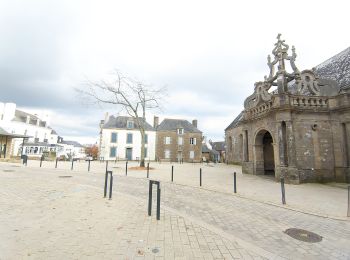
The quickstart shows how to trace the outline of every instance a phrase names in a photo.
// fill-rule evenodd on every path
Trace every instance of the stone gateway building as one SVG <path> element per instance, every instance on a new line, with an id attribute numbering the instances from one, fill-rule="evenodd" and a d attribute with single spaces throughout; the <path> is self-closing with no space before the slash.
<path id="1" fill-rule="evenodd" d="M 311 70 L 299 71 L 295 63 L 297 57 L 294 46 L 289 51 L 289 46 L 278 36 L 278 40 L 272 52 L 273 56 L 268 56 L 267 62 L 270 72 L 263 80 L 255 83 L 254 93 L 245 100 L 244 109 L 225 130 L 226 141 L 227 145 L 226 158 L 228 163 L 241 164 L 244 173 L 260 175 L 274 175 L 278 181 L 283 176 L 287 182 L 296 184 L 308 182 L 325 182 L 329 181 L 350 182 L 350 72 L 350 47 Z"/>

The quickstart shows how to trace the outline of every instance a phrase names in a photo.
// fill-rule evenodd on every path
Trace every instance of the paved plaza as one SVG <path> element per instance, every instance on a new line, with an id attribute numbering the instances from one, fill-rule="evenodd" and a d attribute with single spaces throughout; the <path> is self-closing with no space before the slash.
<path id="1" fill-rule="evenodd" d="M 56 170 L 54 162 L 43 162 L 41 169 L 39 161 L 29 161 L 27 168 L 19 164 L 0 163 L 0 179 L 1 183 L 0 196 L 0 259 L 214 259 L 350 259 L 350 221 L 347 215 L 347 190 L 345 185 L 324 185 L 320 184 L 286 185 L 287 206 L 281 205 L 280 184 L 271 179 L 241 174 L 240 166 L 222 165 L 174 164 L 174 182 L 171 183 L 171 163 L 151 163 L 150 179 L 161 180 L 161 212 L 160 221 L 156 220 L 155 202 L 151 218 L 147 215 L 148 183 L 145 171 L 128 169 L 128 176 L 125 176 L 125 162 L 109 162 L 108 169 L 114 172 L 113 200 L 103 199 L 103 191 L 105 163 L 92 162 L 90 172 L 87 171 L 87 162 L 75 162 L 73 171 L 69 162 L 59 162 Z M 322 241 L 317 243 L 308 243 L 291 238 L 283 232 L 289 228 L 298 228 L 307 230 L 322 236 Z M 233 171 L 238 173 L 238 194 L 233 193 Z M 199 187 L 199 167 L 203 170 L 203 186 Z M 129 168 L 137 164 L 129 162 Z"/>

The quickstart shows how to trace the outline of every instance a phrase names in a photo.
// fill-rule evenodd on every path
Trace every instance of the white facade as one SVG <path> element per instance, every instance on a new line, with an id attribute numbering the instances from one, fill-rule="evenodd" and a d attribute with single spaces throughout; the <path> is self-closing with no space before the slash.
<path id="1" fill-rule="evenodd" d="M 57 144 L 57 134 L 52 134 L 52 129 L 48 127 L 47 122 L 42 120 L 36 116 L 20 111 L 16 110 L 16 104 L 12 103 L 0 103 L 0 126 L 5 130 L 10 133 L 31 136 L 28 141 L 29 143 L 36 142 L 46 142 L 49 144 Z M 20 147 L 23 141 L 22 139 L 14 139 L 12 143 L 12 147 L 13 155 L 20 155 Z"/>
<path id="2" fill-rule="evenodd" d="M 101 146 L 100 157 L 102 157 L 106 160 L 126 160 L 129 154 L 131 160 L 137 160 L 141 158 L 141 134 L 139 130 L 131 129 L 102 129 L 101 138 Z M 156 131 L 146 131 L 147 138 L 147 142 L 145 145 L 147 152 L 147 156 L 145 156 L 145 160 L 155 160 L 155 149 Z M 127 138 L 128 134 L 132 134 L 132 142 L 130 143 L 127 142 Z M 116 141 L 113 143 L 112 137 L 112 133 L 117 135 Z M 114 155 L 112 149 L 116 149 Z"/>
<path id="3" fill-rule="evenodd" d="M 57 157 L 62 156 L 69 157 L 66 155 L 71 154 L 74 158 L 85 158 L 85 148 L 76 142 L 70 142 L 73 144 L 64 144 L 58 143 L 58 135 L 48 124 L 49 118 L 41 119 L 37 116 L 16 109 L 16 104 L 12 103 L 4 103 L 0 102 L 0 127 L 9 133 L 21 135 L 30 136 L 25 142 L 23 154 L 25 154 L 31 157 L 39 157 L 43 155 L 43 153 L 50 152 L 55 152 Z M 12 156 L 18 156 L 22 154 L 22 150 L 23 138 L 16 139 L 13 139 L 11 148 Z"/>

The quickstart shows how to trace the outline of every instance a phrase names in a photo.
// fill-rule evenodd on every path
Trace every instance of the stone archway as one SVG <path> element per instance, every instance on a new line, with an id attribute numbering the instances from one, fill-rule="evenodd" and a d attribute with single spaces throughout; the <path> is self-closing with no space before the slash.
<path id="1" fill-rule="evenodd" d="M 266 130 L 260 130 L 256 136 L 255 141 L 255 174 L 262 175 L 275 175 L 275 158 L 274 153 L 273 140 L 272 136 L 270 132 Z"/>

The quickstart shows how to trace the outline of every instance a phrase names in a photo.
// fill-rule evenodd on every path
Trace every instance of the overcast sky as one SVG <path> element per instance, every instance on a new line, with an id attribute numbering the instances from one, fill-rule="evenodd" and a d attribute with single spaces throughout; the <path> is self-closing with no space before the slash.
<path id="1" fill-rule="evenodd" d="M 290 45 L 295 45 L 298 57 L 296 63 L 299 69 L 310 69 L 350 46 L 349 19 L 350 1 L 219 1 L 165 1 L 122 1 L 54 0 L 32 1 L 0 0 L 0 102 L 14 102 L 24 110 L 48 113 L 51 117 L 51 126 L 66 139 L 72 139 L 87 143 L 94 142 L 98 134 L 98 124 L 107 110 L 111 115 L 119 111 L 108 108 L 87 107 L 73 89 L 82 85 L 85 79 L 96 80 L 102 79 L 117 69 L 146 83 L 161 87 L 167 86 L 169 96 L 164 105 L 163 111 L 148 112 L 149 124 L 156 113 L 162 121 L 163 117 L 197 119 L 199 128 L 211 140 L 223 140 L 224 130 L 243 108 L 244 99 L 253 92 L 254 82 L 262 80 L 268 72 L 266 58 L 273 48 L 278 33 L 282 33 L 282 37 Z"/>

